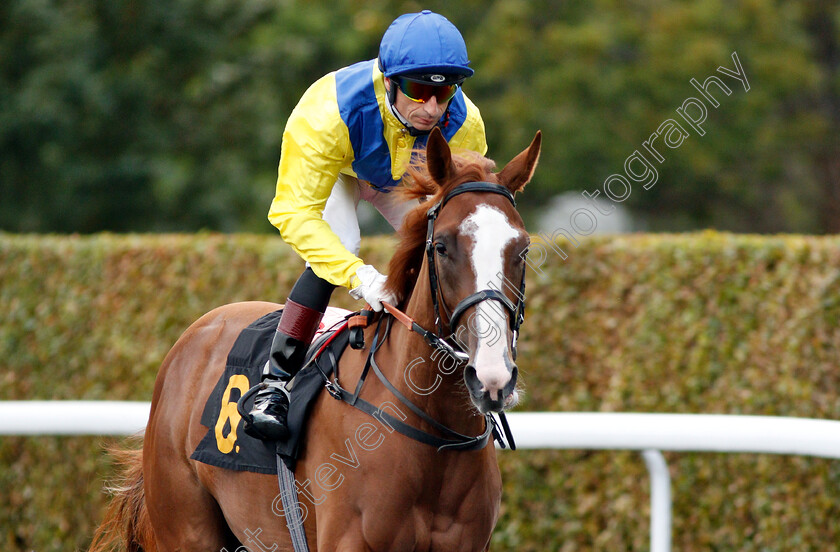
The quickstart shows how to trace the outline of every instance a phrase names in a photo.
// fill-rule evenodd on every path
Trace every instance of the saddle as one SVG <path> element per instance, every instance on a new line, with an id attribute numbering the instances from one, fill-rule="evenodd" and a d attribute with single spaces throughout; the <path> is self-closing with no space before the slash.
<path id="1" fill-rule="evenodd" d="M 329 307 L 325 314 L 303 367 L 290 384 L 290 404 L 288 418 L 290 437 L 283 441 L 267 442 L 248 436 L 243 429 L 243 422 L 236 405 L 244 394 L 260 382 L 263 369 L 268 361 L 270 346 L 283 309 L 272 312 L 255 321 L 240 333 L 228 355 L 225 369 L 206 402 L 200 422 L 209 429 L 190 458 L 206 464 L 233 470 L 277 475 L 277 454 L 292 471 L 301 451 L 302 441 L 311 405 L 324 387 L 324 375 L 329 376 L 351 339 L 352 332 L 341 323 L 355 315 L 347 310 Z"/>

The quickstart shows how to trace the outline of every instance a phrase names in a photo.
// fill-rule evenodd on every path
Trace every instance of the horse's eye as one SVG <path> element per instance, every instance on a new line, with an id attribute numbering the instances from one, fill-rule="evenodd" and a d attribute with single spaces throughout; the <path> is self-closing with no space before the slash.
<path id="1" fill-rule="evenodd" d="M 437 254 L 444 257 L 447 255 L 447 251 L 446 247 L 443 243 L 437 242 L 436 242 L 434 247 Z"/>

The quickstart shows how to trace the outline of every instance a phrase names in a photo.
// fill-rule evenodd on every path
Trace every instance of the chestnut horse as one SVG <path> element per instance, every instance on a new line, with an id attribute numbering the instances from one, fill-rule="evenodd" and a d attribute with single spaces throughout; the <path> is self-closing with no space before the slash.
<path id="1" fill-rule="evenodd" d="M 354 390 L 375 347 L 375 366 L 386 377 L 368 379 L 358 396 L 372 405 L 390 405 L 389 411 L 417 431 L 437 439 L 436 447 L 407 437 L 379 419 L 323 393 L 314 401 L 295 475 L 306 538 L 311 551 L 487 551 L 500 507 L 501 480 L 490 432 L 488 412 L 499 412 L 516 402 L 515 340 L 522 314 L 525 262 L 529 238 L 512 199 L 530 180 L 538 160 L 541 135 L 498 173 L 492 161 L 475 154 L 454 155 L 438 130 L 428 138 L 425 162 L 411 167 L 405 194 L 422 202 L 407 215 L 401 232 L 401 242 L 389 266 L 388 286 L 396 295 L 400 319 L 408 324 L 372 325 L 365 330 L 366 350 L 347 349 L 338 363 L 341 385 Z M 219 468 L 189 459 L 208 429 L 200 423 L 205 402 L 225 369 L 226 356 L 242 329 L 282 305 L 250 301 L 216 308 L 191 325 L 168 353 L 157 377 L 142 450 L 123 453 L 125 485 L 117 489 L 90 550 L 122 549 L 152 551 L 285 551 L 294 550 L 278 499 L 277 477 Z M 437 337 L 458 332 L 461 337 L 454 352 L 461 362 L 443 362 L 437 352 L 448 347 Z M 437 446 L 456 433 L 468 437 L 466 446 Z M 237 414 L 231 412 L 231 436 L 242 429 Z M 413 403 L 414 410 L 398 400 L 401 394 Z"/>

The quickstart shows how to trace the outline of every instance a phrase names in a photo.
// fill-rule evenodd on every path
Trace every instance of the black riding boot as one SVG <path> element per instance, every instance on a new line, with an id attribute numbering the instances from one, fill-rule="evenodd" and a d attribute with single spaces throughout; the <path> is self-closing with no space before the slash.
<path id="1" fill-rule="evenodd" d="M 246 423 L 245 432 L 253 437 L 265 440 L 281 440 L 288 437 L 287 417 L 289 405 L 289 394 L 285 387 L 289 380 L 295 375 L 302 365 L 311 339 L 296 339 L 281 329 L 286 310 L 273 338 L 267 372 L 262 375 L 262 384 L 266 386 L 257 393 L 250 414 L 250 423 Z M 321 313 L 317 313 L 314 324 L 316 330 Z M 286 302 L 286 309 L 290 308 L 289 302 Z"/>
<path id="2" fill-rule="evenodd" d="M 307 269 L 297 282 L 285 305 L 271 347 L 267 371 L 263 373 L 261 385 L 266 385 L 256 395 L 253 406 L 246 420 L 244 431 L 252 437 L 264 440 L 281 440 L 287 438 L 289 434 L 287 419 L 289 404 L 289 394 L 285 387 L 288 382 L 300 369 L 304 361 L 308 347 L 316 332 L 334 286 L 314 275 L 311 269 Z M 305 299 L 307 304 L 301 304 L 294 300 L 299 296 Z"/>

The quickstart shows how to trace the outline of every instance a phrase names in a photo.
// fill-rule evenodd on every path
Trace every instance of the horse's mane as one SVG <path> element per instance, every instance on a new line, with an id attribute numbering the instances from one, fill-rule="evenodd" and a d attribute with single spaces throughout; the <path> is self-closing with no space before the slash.
<path id="1" fill-rule="evenodd" d="M 417 280 L 423 260 L 427 228 L 427 212 L 430 207 L 439 201 L 454 187 L 465 182 L 480 181 L 498 182 L 493 172 L 495 162 L 474 152 L 464 151 L 457 153 L 453 152 L 452 160 L 456 168 L 456 175 L 443 183 L 434 181 L 428 171 L 424 154 L 417 154 L 409 167 L 402 187 L 393 193 L 401 193 L 406 200 L 419 199 L 422 203 L 407 213 L 399 232 L 400 242 L 389 264 L 386 288 L 395 295 L 398 307 L 403 308 Z"/>

